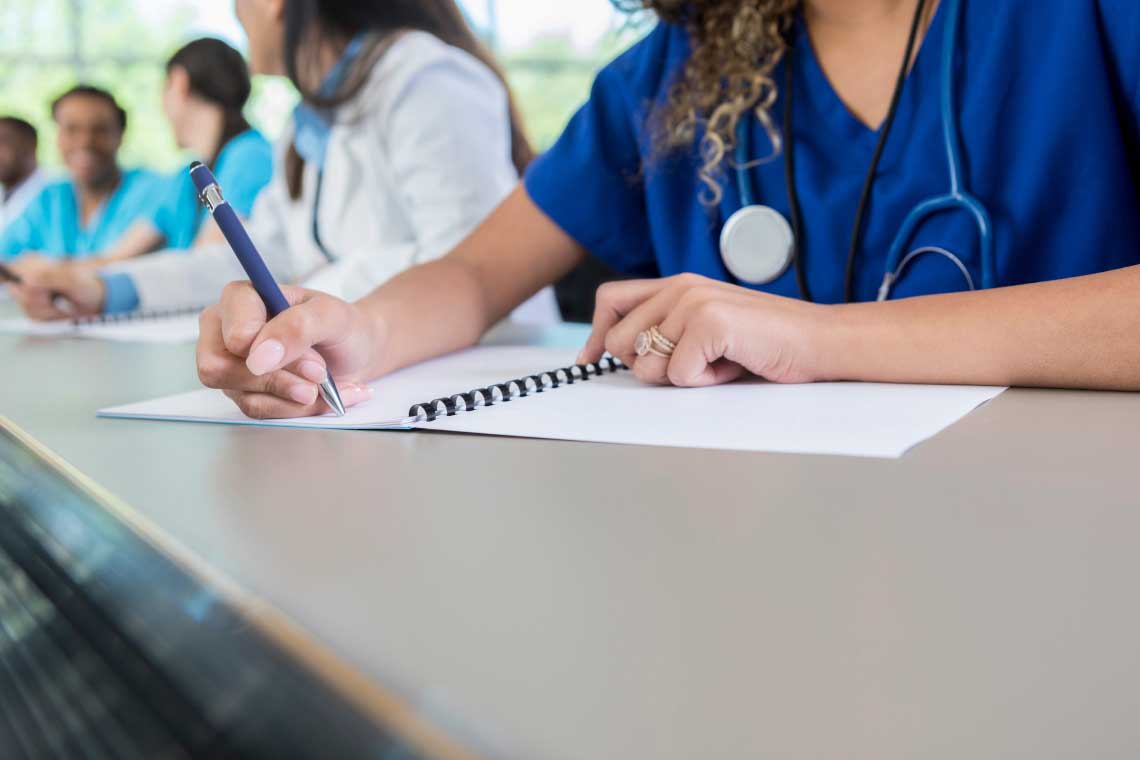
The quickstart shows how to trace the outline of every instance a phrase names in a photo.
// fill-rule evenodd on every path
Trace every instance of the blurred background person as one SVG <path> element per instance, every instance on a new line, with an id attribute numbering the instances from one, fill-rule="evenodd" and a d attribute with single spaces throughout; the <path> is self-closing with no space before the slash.
<path id="1" fill-rule="evenodd" d="M 472 231 L 511 192 L 533 155 L 502 74 L 466 22 L 454 0 L 236 0 L 235 12 L 248 38 L 251 68 L 259 74 L 288 76 L 301 95 L 291 128 L 283 137 L 273 181 L 259 197 L 250 221 L 250 234 L 277 278 L 349 298 L 359 297 L 412 266 L 439 258 Z M 53 304 L 52 293 L 64 294 L 79 315 L 174 308 L 213 303 L 225 282 L 245 276 L 227 245 L 202 247 L 188 255 L 156 254 L 121 263 L 110 273 L 75 267 L 47 268 L 12 290 L 26 313 L 36 319 L 58 319 L 68 315 Z M 544 289 L 514 313 L 521 322 L 553 322 L 560 319 L 552 288 Z"/>
<path id="2" fill-rule="evenodd" d="M 161 104 L 179 148 L 188 151 L 193 158 L 210 166 L 226 191 L 226 200 L 242 218 L 249 218 L 256 198 L 272 176 L 273 164 L 272 146 L 260 132 L 251 127 L 243 112 L 251 92 L 250 72 L 245 60 L 239 52 L 217 38 L 203 38 L 184 45 L 168 60 Z M 133 225 L 122 238 L 96 258 L 79 260 L 79 265 L 98 266 L 138 256 L 159 249 L 187 249 L 224 240 L 198 199 L 186 166 L 169 178 L 163 195 L 151 213 Z"/>
<path id="3" fill-rule="evenodd" d="M 162 177 L 148 170 L 120 168 L 117 157 L 127 125 L 127 115 L 109 91 L 88 85 L 77 85 L 52 102 L 51 113 L 58 128 L 57 145 L 69 177 L 48 184 L 0 235 L 0 259 L 17 259 L 13 268 L 26 273 L 42 263 L 43 258 L 65 259 L 90 257 L 111 246 L 139 219 L 151 211 L 162 186 Z M 38 254 L 25 261 L 19 261 L 27 254 Z"/>
<path id="4" fill-rule="evenodd" d="M 38 195 L 45 183 L 44 173 L 39 167 L 37 159 L 38 136 L 35 128 L 25 120 L 10 116 L 0 117 L 0 233 L 4 230 L 10 222 L 19 216 L 34 197 Z"/>

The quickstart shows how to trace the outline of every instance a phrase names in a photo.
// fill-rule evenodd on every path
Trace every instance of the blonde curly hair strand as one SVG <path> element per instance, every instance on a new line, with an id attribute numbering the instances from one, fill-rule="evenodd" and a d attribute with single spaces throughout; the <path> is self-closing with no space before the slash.
<path id="1" fill-rule="evenodd" d="M 739 120 L 753 113 L 763 126 L 773 146 L 772 154 L 752 162 L 752 166 L 773 159 L 782 150 L 782 137 L 771 114 L 779 90 L 771 74 L 787 52 L 786 34 L 801 0 L 613 0 L 619 9 L 629 12 L 650 9 L 663 21 L 684 25 L 690 37 L 693 51 L 678 79 L 673 83 L 665 101 L 656 107 L 652 117 L 656 148 L 665 151 L 690 149 L 695 143 L 701 163 L 698 173 L 705 190 L 701 202 L 711 206 L 719 204 L 723 195 L 721 184 L 725 159 L 735 146 L 735 136 Z"/>

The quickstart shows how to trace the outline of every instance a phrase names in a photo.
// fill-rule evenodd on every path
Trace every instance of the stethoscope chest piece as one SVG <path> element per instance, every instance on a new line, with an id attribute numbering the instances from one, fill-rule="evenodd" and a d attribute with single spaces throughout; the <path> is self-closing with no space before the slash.
<path id="1" fill-rule="evenodd" d="M 721 256 L 728 271 L 740 282 L 757 285 L 770 283 L 782 276 L 794 259 L 795 245 L 793 230 L 784 216 L 768 206 L 749 205 L 735 212 L 724 225 L 720 238 Z"/>

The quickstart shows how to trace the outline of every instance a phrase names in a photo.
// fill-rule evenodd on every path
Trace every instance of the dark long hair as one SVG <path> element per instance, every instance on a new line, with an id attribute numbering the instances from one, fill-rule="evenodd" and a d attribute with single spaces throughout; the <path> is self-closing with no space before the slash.
<path id="1" fill-rule="evenodd" d="M 510 113 L 513 162 L 520 175 L 534 157 L 506 79 L 491 54 L 473 33 L 454 0 L 287 0 L 284 21 L 285 32 L 284 49 L 286 72 L 304 99 L 317 107 L 331 109 L 352 100 L 367 82 L 373 65 L 395 37 L 405 31 L 416 30 L 430 33 L 445 43 L 467 52 L 492 70 L 507 88 Z M 361 33 L 370 33 L 376 38 L 372 49 L 361 55 L 362 65 L 357 65 L 335 97 L 323 98 L 302 83 L 300 73 L 315 64 L 320 40 L 331 40 L 344 42 Z M 304 162 L 292 148 L 286 158 L 286 172 L 290 195 L 295 199 L 301 195 Z"/>
<path id="2" fill-rule="evenodd" d="M 225 145 L 236 136 L 250 129 L 250 125 L 243 112 L 251 91 L 250 73 L 246 61 L 239 52 L 220 40 L 212 38 L 204 38 L 190 42 L 177 51 L 168 61 L 166 68 L 168 74 L 175 66 L 183 69 L 188 75 L 190 91 L 196 96 L 221 108 L 223 112 L 223 127 L 221 136 L 212 156 L 200 157 L 209 166 L 213 166 Z"/>

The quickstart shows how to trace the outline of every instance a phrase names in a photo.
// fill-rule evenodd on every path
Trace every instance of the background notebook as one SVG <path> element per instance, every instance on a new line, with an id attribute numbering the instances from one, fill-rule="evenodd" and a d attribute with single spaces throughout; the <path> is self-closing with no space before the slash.
<path id="1" fill-rule="evenodd" d="M 584 441 L 682 447 L 865 456 L 895 458 L 1005 390 L 992 387 L 830 383 L 784 386 L 752 380 L 715 388 L 693 389 L 644 386 L 627 370 L 590 367 L 591 379 L 566 383 L 565 376 L 581 372 L 566 365 L 573 352 L 562 348 L 480 347 L 412 367 L 373 383 L 376 397 L 340 418 L 328 416 L 295 420 L 255 421 L 247 418 L 220 392 L 206 389 L 100 411 L 99 416 L 108 417 L 326 429 L 380 429 L 407 428 Z M 538 393 L 531 389 L 527 395 L 428 421 L 408 417 L 412 407 L 446 397 L 465 407 L 480 395 L 465 392 L 539 376 L 561 366 L 559 385 Z"/>
<path id="2" fill-rule="evenodd" d="M 19 318 L 0 320 L 0 333 L 16 334 L 37 337 L 75 337 L 125 342 L 168 343 L 183 343 L 196 341 L 198 336 L 198 314 L 202 309 L 196 307 L 159 311 L 139 311 L 122 314 L 43 322 Z"/>

